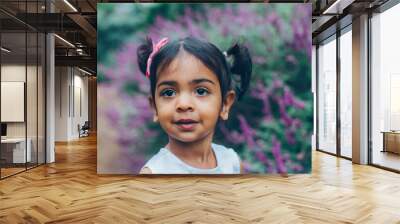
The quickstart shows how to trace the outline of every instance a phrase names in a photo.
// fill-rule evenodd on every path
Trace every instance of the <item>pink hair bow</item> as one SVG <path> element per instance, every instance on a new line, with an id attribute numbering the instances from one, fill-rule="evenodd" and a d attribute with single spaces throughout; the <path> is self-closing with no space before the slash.
<path id="1" fill-rule="evenodd" d="M 160 49 L 168 43 L 168 38 L 163 38 L 156 44 L 153 43 L 153 50 L 148 59 L 147 62 L 146 77 L 150 77 L 150 68 L 152 61 L 153 57 L 157 54 Z"/>

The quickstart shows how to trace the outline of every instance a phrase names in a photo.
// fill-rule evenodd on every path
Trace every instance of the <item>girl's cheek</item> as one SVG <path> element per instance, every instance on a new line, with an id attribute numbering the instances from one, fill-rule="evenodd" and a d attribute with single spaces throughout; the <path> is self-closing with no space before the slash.
<path id="1" fill-rule="evenodd" d="M 217 95 L 210 94 L 206 96 L 198 96 L 199 101 L 210 104 L 215 104 L 217 105 L 220 100 L 221 99 L 217 99 L 219 98 L 215 96 Z"/>
<path id="2" fill-rule="evenodd" d="M 174 111 L 175 111 L 176 105 L 176 100 L 174 99 L 167 99 L 169 100 L 164 100 L 162 103 L 162 109 L 159 110 L 161 110 L 165 113 L 170 113 Z"/>

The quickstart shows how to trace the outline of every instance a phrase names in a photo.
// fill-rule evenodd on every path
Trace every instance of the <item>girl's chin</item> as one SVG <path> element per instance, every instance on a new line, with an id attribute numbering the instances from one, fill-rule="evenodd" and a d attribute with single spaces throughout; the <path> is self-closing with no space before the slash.
<path id="1" fill-rule="evenodd" d="M 183 137 L 181 136 L 174 139 L 180 142 L 187 143 L 192 143 L 197 141 L 200 139 L 193 137 Z"/>
<path id="2" fill-rule="evenodd" d="M 192 143 L 200 140 L 203 139 L 198 137 L 200 136 L 193 134 L 195 133 L 179 133 L 179 134 L 174 136 L 173 139 L 175 139 L 177 141 L 185 143 Z"/>

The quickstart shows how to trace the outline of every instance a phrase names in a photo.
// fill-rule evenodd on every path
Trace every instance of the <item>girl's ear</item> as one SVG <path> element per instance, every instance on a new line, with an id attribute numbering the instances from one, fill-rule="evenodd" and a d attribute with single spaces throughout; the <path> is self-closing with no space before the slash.
<path id="1" fill-rule="evenodd" d="M 149 104 L 153 111 L 153 122 L 158 122 L 158 118 L 157 111 L 155 104 L 155 102 L 152 97 L 153 96 L 149 96 L 148 98 Z"/>
<path id="2" fill-rule="evenodd" d="M 234 102 L 236 94 L 235 93 L 233 90 L 230 90 L 226 95 L 225 100 L 223 102 L 222 109 L 220 113 L 220 115 L 221 119 L 226 120 L 227 120 L 229 116 L 229 112 Z"/>

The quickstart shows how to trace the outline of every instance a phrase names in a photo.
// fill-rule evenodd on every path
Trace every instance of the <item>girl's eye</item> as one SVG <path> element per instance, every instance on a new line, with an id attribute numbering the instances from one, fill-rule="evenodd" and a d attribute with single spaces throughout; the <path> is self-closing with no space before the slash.
<path id="1" fill-rule="evenodd" d="M 167 90 L 163 90 L 160 94 L 160 96 L 169 97 L 175 96 L 176 94 L 176 92 L 172 89 L 165 89 Z"/>
<path id="2" fill-rule="evenodd" d="M 204 96 L 208 94 L 209 92 L 206 88 L 202 87 L 196 89 L 196 94 L 200 96 Z"/>

